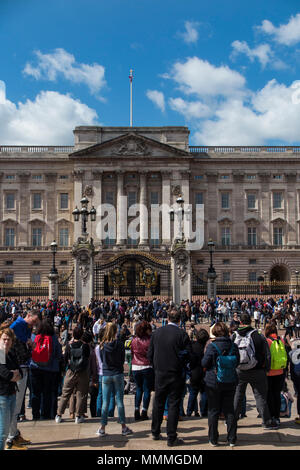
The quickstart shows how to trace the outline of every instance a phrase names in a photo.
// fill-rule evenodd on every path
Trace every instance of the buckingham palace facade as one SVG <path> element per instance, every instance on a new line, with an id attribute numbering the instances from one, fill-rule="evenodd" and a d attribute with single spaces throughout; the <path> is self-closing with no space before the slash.
<path id="1" fill-rule="evenodd" d="M 263 278 L 264 283 L 279 282 L 298 285 L 300 241 L 300 147 L 225 146 L 221 147 L 189 146 L 189 129 L 185 127 L 103 127 L 79 126 L 74 129 L 74 146 L 0 146 L 1 229 L 0 234 L 0 275 L 3 285 L 43 285 L 47 283 L 52 262 L 51 241 L 56 240 L 58 247 L 55 260 L 61 281 L 71 279 L 74 265 L 73 246 L 82 234 L 82 223 L 74 221 L 73 210 L 80 207 L 83 196 L 89 200 L 89 206 L 97 209 L 96 220 L 87 219 L 86 230 L 95 248 L 93 281 L 95 297 L 110 295 L 171 296 L 170 254 L 173 232 L 165 229 L 170 223 L 168 214 L 161 211 L 156 229 L 152 230 L 150 217 L 152 205 L 173 206 L 180 196 L 192 209 L 198 205 L 204 204 L 204 243 L 200 249 L 191 251 L 192 281 L 192 294 L 196 295 L 205 283 L 210 259 L 207 243 L 211 238 L 215 245 L 213 261 L 219 283 L 230 285 L 237 283 L 254 283 Z M 106 204 L 114 206 L 116 215 L 116 229 L 105 238 L 100 235 L 99 227 L 106 216 L 98 209 Z M 124 223 L 124 211 L 134 205 L 139 205 L 138 238 L 132 237 L 127 229 L 135 218 L 129 211 Z M 127 208 L 120 201 L 127 195 Z"/>

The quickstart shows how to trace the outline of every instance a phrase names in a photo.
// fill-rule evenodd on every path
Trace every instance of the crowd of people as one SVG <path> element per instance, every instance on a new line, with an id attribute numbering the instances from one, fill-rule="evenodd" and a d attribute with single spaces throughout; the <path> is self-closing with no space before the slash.
<path id="1" fill-rule="evenodd" d="M 101 438 L 106 437 L 109 420 L 117 410 L 122 435 L 127 436 L 134 433 L 127 425 L 128 420 L 124 403 L 124 393 L 135 393 L 134 421 L 149 420 L 149 405 L 154 391 L 151 427 L 153 440 L 162 439 L 161 428 L 163 420 L 167 420 L 167 444 L 171 447 L 184 444 L 177 434 L 178 421 L 185 416 L 195 416 L 208 419 L 208 440 L 213 447 L 218 445 L 218 423 L 223 417 L 226 421 L 228 445 L 234 446 L 238 438 L 238 421 L 246 416 L 246 388 L 250 383 L 263 428 L 267 430 L 279 429 L 282 413 L 289 415 L 293 398 L 287 387 L 287 377 L 292 379 L 298 415 L 294 422 L 300 425 L 300 340 L 300 299 L 291 295 L 274 299 L 234 298 L 197 301 L 183 301 L 176 307 L 171 300 L 104 299 L 91 301 L 88 306 L 83 307 L 77 302 L 68 300 L 44 301 L 0 299 L 0 449 L 25 450 L 31 443 L 20 434 L 17 423 L 26 419 L 25 404 L 26 391 L 29 391 L 28 407 L 32 407 L 32 420 L 53 420 L 55 426 L 65 419 L 66 408 L 76 424 L 83 423 L 88 412 L 88 403 L 91 417 L 99 418 L 100 426 L 96 433 Z M 124 373 L 124 363 L 128 363 L 128 377 Z M 279 328 L 285 329 L 285 335 L 279 336 Z M 187 406 L 184 410 L 184 399 L 187 394 Z"/>

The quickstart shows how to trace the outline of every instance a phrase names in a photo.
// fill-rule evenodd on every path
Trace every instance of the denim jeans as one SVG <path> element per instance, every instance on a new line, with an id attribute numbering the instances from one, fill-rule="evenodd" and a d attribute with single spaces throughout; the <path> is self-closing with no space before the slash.
<path id="1" fill-rule="evenodd" d="M 99 386 L 97 398 L 96 409 L 96 413 L 97 417 L 101 417 L 102 404 L 103 400 L 102 384 L 102 380 L 103 376 L 99 375 Z M 108 410 L 108 414 L 109 418 L 114 416 L 115 402 L 115 393 L 114 388 L 112 388 L 111 393 Z"/>
<path id="2" fill-rule="evenodd" d="M 18 389 L 16 395 L 16 403 L 14 412 L 14 416 L 12 418 L 10 423 L 10 427 L 7 441 L 12 442 L 14 438 L 18 436 L 20 433 L 18 429 L 17 428 L 17 418 L 21 410 L 22 405 L 25 394 L 27 383 L 28 373 L 28 369 L 22 367 L 22 369 L 23 377 L 17 383 Z"/>
<path id="3" fill-rule="evenodd" d="M 0 450 L 4 450 L 7 437 L 9 433 L 9 430 L 12 419 L 13 418 L 16 404 L 16 394 L 10 395 L 1 395 L 0 398 Z"/>
<path id="4" fill-rule="evenodd" d="M 153 368 L 148 368 L 143 370 L 133 371 L 133 377 L 136 384 L 135 405 L 135 409 L 140 409 L 141 402 L 143 397 L 143 410 L 147 411 L 149 406 L 151 395 L 151 388 L 152 390 L 154 376 L 153 375 Z"/>
<path id="5" fill-rule="evenodd" d="M 101 415 L 101 424 L 106 427 L 107 421 L 109 404 L 111 397 L 112 390 L 114 389 L 115 396 L 117 405 L 118 411 L 119 420 L 120 424 L 125 424 L 125 412 L 123 399 L 124 395 L 124 373 L 111 376 L 102 376 L 102 395 L 103 399 Z"/>

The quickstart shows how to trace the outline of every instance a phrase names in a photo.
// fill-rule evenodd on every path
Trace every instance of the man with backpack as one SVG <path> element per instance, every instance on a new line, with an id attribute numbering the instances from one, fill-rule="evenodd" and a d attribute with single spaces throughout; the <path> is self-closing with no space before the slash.
<path id="1" fill-rule="evenodd" d="M 234 400 L 234 410 L 236 419 L 238 419 L 242 406 L 243 400 L 245 396 L 247 385 L 250 384 L 252 388 L 256 402 L 256 406 L 263 421 L 263 428 L 267 430 L 279 429 L 272 420 L 267 403 L 267 396 L 268 388 L 267 373 L 270 369 L 271 363 L 270 350 L 265 338 L 255 329 L 251 327 L 251 316 L 246 313 L 242 313 L 240 319 L 241 323 L 238 329 L 233 333 L 232 338 L 239 350 L 240 356 L 240 363 L 237 369 L 238 379 L 238 385 L 236 389 Z"/>
<path id="2" fill-rule="evenodd" d="M 229 334 L 229 330 L 226 324 L 222 322 L 218 322 L 211 328 L 211 333 L 214 340 L 208 345 L 201 363 L 205 371 L 205 375 L 204 380 L 206 385 L 205 390 L 207 395 L 208 405 L 208 431 L 209 443 L 215 448 L 218 444 L 219 435 L 218 430 L 218 422 L 221 411 L 225 416 L 227 427 L 227 439 L 228 443 L 231 447 L 235 446 L 236 441 L 237 419 L 235 416 L 233 402 L 236 388 L 238 381 L 236 370 L 240 360 L 238 347 L 231 341 Z"/>
<path id="3" fill-rule="evenodd" d="M 84 415 L 89 387 L 89 364 L 90 348 L 88 344 L 84 343 L 81 339 L 83 334 L 83 330 L 79 325 L 73 329 L 73 342 L 68 345 L 65 354 L 65 360 L 68 369 L 65 378 L 61 398 L 56 417 L 55 418 L 56 423 L 60 423 L 63 415 L 73 391 L 76 389 L 76 414 L 75 423 L 80 425 L 84 420 L 83 414 Z"/>

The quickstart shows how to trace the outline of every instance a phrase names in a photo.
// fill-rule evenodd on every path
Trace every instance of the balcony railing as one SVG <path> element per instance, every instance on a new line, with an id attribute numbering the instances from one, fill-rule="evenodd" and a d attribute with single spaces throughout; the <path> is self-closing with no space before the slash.
<path id="1" fill-rule="evenodd" d="M 190 153 L 251 153 L 300 153 L 300 146 L 189 146 Z"/>
<path id="2" fill-rule="evenodd" d="M 4 145 L 0 146 L 0 153 L 70 153 L 74 151 L 74 147 L 72 146 L 13 146 Z"/>

